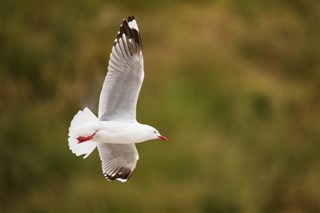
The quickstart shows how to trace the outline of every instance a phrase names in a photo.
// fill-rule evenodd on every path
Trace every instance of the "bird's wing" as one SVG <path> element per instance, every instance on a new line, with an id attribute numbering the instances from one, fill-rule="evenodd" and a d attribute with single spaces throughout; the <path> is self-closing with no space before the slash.
<path id="1" fill-rule="evenodd" d="M 137 23 L 133 16 L 128 16 L 128 22 L 124 19 L 122 24 L 115 40 L 110 57 L 107 76 L 106 76 L 100 96 L 99 107 L 99 118 L 102 120 L 117 120 L 136 121 L 136 107 L 139 94 L 144 76 L 144 70 L 141 39 Z"/>
<path id="2" fill-rule="evenodd" d="M 128 17 L 128 22 L 124 19 L 114 43 L 110 57 L 107 76 L 106 76 L 100 96 L 99 107 L 99 120 L 125 120 L 129 122 L 136 122 L 136 108 L 138 97 L 144 77 L 142 46 L 140 35 L 137 23 L 133 16 Z M 99 144 L 98 147 L 99 154 L 102 162 L 102 169 L 104 174 L 107 179 L 125 182 L 131 175 L 136 165 L 139 156 L 135 144 L 108 144 Z"/>
<path id="3" fill-rule="evenodd" d="M 98 146 L 99 155 L 102 162 L 102 170 L 105 178 L 111 181 L 115 180 L 125 182 L 129 179 L 132 173 L 135 168 L 137 161 L 139 157 L 135 144 L 115 144 L 99 143 Z"/>

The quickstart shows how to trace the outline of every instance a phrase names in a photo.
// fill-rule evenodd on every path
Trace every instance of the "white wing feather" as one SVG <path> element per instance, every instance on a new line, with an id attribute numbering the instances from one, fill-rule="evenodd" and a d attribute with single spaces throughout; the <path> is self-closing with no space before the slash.
<path id="1" fill-rule="evenodd" d="M 108 73 L 105 79 L 100 96 L 99 105 L 99 120 L 114 120 L 130 122 L 136 122 L 136 107 L 140 90 L 144 77 L 144 71 L 142 49 L 141 40 L 137 23 L 133 16 L 128 18 L 128 23 L 125 19 L 121 26 L 111 52 L 108 69 Z M 115 180 L 125 182 L 131 175 L 135 167 L 139 156 L 135 144 L 118 144 L 98 143 L 98 149 L 102 164 L 103 175 L 109 180 Z"/>

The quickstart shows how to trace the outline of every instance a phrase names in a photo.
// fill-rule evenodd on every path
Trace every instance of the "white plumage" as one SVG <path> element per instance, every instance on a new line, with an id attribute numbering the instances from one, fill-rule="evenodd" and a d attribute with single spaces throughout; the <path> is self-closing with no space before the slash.
<path id="1" fill-rule="evenodd" d="M 108 69 L 108 73 L 103 84 L 99 102 L 98 118 L 87 108 L 81 110 L 74 116 L 69 129 L 69 147 L 72 152 L 78 156 L 85 155 L 84 158 L 90 155 L 97 146 L 102 163 L 102 168 L 104 176 L 109 180 L 115 180 L 123 182 L 127 181 L 135 168 L 139 156 L 135 144 L 148 140 L 155 139 L 168 140 L 163 136 L 161 136 L 157 130 L 149 125 L 141 124 L 136 121 L 136 108 L 139 94 L 144 77 L 144 69 L 141 38 L 136 20 L 133 16 L 129 16 L 128 21 L 124 20 L 118 33 L 111 51 Z"/>

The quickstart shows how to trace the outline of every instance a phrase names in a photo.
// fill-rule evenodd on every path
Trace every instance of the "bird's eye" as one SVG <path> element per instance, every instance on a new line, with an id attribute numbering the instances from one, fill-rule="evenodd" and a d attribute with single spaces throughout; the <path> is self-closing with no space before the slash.
<path id="1" fill-rule="evenodd" d="M 157 133 L 154 129 L 154 134 L 156 134 Z"/>

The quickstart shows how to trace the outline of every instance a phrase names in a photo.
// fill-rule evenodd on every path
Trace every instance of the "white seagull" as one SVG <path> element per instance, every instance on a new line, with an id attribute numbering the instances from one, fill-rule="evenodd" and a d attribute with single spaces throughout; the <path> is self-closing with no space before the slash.
<path id="1" fill-rule="evenodd" d="M 108 72 L 104 82 L 100 96 L 99 104 L 98 117 L 97 118 L 89 108 L 85 108 L 77 113 L 72 120 L 69 129 L 68 140 L 70 149 L 76 156 L 85 155 L 84 158 L 88 157 L 97 146 L 102 163 L 102 170 L 106 179 L 124 182 L 128 180 L 136 166 L 137 161 L 139 157 L 135 144 L 149 140 L 156 139 L 167 141 L 168 139 L 160 134 L 154 127 L 137 122 L 136 117 L 136 108 L 138 97 L 144 77 L 144 69 L 141 39 L 137 23 L 134 16 L 129 16 L 128 21 L 124 19 L 113 45 L 108 67 Z"/>

